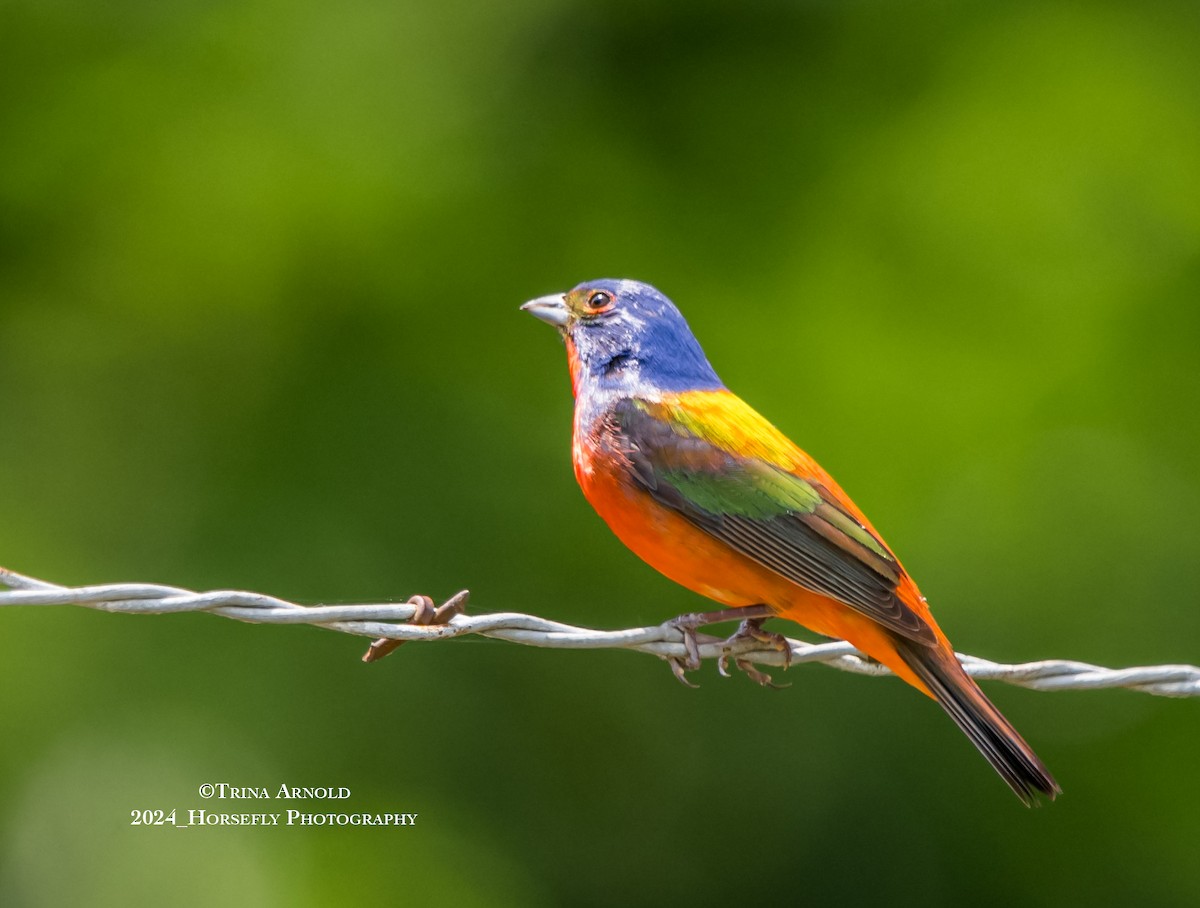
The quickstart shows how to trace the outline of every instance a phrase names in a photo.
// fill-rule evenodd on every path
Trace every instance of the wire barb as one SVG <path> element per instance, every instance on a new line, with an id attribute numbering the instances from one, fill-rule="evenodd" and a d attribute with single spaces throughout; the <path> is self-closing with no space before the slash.
<path id="1" fill-rule="evenodd" d="M 504 612 L 470 616 L 461 613 L 468 591 L 457 594 L 422 623 L 409 623 L 433 603 L 425 597 L 414 597 L 404 604 L 301 605 L 263 594 L 243 591 L 196 592 L 167 585 L 126 583 L 67 588 L 0 568 L 0 595 L 0 606 L 74 605 L 124 614 L 165 614 L 202 611 L 250 623 L 271 624 L 307 624 L 353 635 L 376 638 L 363 661 L 374 661 L 404 642 L 438 640 L 473 634 L 531 646 L 567 649 L 625 649 L 653 654 L 668 660 L 682 660 L 688 655 L 683 632 L 670 621 L 656 626 L 610 631 L 577 627 L 527 614 Z M 969 675 L 982 680 L 995 680 L 1037 690 L 1087 690 L 1118 687 L 1166 697 L 1200 697 L 1200 667 L 1183 664 L 1111 669 L 1076 661 L 1050 660 L 1018 664 L 1001 664 L 960 653 L 959 658 Z M 732 641 L 696 634 L 700 659 L 736 659 L 760 665 L 783 666 L 817 662 L 845 671 L 868 675 L 890 675 L 889 669 L 866 659 L 849 644 L 842 641 L 816 644 L 784 637 L 790 651 L 751 636 Z"/>

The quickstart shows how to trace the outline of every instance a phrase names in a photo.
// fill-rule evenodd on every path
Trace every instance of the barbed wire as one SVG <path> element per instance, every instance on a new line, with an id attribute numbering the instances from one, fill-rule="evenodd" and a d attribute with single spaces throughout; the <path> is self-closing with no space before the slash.
<path id="1" fill-rule="evenodd" d="M 240 591 L 198 592 L 160 584 L 128 583 L 67 587 L 0 569 L 0 607 L 74 605 L 123 614 L 164 614 L 204 612 L 258 624 L 306 624 L 358 636 L 378 638 L 363 660 L 371 662 L 405 642 L 441 640 L 473 634 L 530 646 L 567 649 L 623 649 L 649 653 L 678 663 L 689 655 L 682 630 L 672 622 L 646 627 L 609 631 L 578 627 L 522 613 L 500 612 L 469 616 L 460 613 L 469 596 L 465 589 L 436 610 L 427 597 L 414 597 L 404 604 L 302 605 L 259 593 Z M 1080 690 L 1125 688 L 1166 697 L 1200 697 L 1200 667 L 1183 664 L 1112 669 L 1070 660 L 1047 660 L 1018 664 L 1003 664 L 963 654 L 958 655 L 968 673 L 977 679 L 994 680 L 1037 690 Z M 843 671 L 874 676 L 891 674 L 886 667 L 867 659 L 847 642 L 813 643 L 787 638 L 790 654 L 755 639 L 740 639 L 733 643 L 704 634 L 695 635 L 700 659 L 735 659 L 768 666 L 820 663 Z"/>

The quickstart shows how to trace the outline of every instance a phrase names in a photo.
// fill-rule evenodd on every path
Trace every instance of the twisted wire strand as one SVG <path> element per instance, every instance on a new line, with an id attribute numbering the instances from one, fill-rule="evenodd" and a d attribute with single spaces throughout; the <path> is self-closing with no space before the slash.
<path id="1" fill-rule="evenodd" d="M 260 593 L 218 590 L 200 593 L 173 586 L 138 583 L 120 583 L 68 588 L 0 568 L 0 606 L 74 605 L 124 614 L 167 614 L 202 611 L 250 623 L 269 624 L 307 624 L 358 636 L 406 641 L 432 641 L 473 634 L 531 646 L 567 649 L 623 649 L 650 653 L 666 659 L 686 658 L 682 632 L 670 622 L 655 626 L 609 631 L 578 627 L 522 613 L 501 612 L 470 616 L 457 614 L 441 624 L 405 624 L 418 615 L 418 604 L 361 604 L 305 606 Z M 1037 690 L 1080 690 L 1124 688 L 1167 697 L 1200 697 L 1200 667 L 1183 664 L 1112 669 L 1070 660 L 1048 660 L 1017 664 L 1002 664 L 963 654 L 958 655 L 968 673 L 977 679 L 994 680 Z M 791 664 L 821 663 L 840 670 L 867 675 L 890 675 L 890 670 L 865 658 L 847 642 L 812 643 L 788 638 Z M 785 665 L 785 653 L 749 638 L 729 644 L 719 638 L 698 634 L 699 654 L 702 659 L 733 657 L 757 664 L 778 666 Z M 466 603 L 467 592 L 453 596 L 451 602 Z"/>

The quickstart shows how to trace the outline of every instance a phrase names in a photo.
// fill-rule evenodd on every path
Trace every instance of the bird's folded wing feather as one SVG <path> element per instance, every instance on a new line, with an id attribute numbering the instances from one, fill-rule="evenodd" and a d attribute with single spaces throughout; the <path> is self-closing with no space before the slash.
<path id="1" fill-rule="evenodd" d="M 703 402 L 622 400 L 612 411 L 612 424 L 631 466 L 635 482 L 662 505 L 671 508 L 700 529 L 777 574 L 805 588 L 839 601 L 903 636 L 933 646 L 937 642 L 930 625 L 895 593 L 904 572 L 885 544 L 825 485 L 826 475 L 818 470 L 810 479 L 799 466 L 812 462 L 759 414 L 729 392 L 704 393 Z"/>

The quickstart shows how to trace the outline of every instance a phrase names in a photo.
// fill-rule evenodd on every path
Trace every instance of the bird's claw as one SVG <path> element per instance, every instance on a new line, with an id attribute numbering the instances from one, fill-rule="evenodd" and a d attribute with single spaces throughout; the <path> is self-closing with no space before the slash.
<path id="1" fill-rule="evenodd" d="M 742 658 L 735 658 L 735 664 L 737 668 L 747 675 L 748 678 L 764 688 L 779 689 L 783 689 L 791 686 L 790 683 L 780 684 L 776 683 L 770 675 L 756 668 L 749 660 Z M 726 673 L 726 677 L 730 676 Z"/>
<path id="2" fill-rule="evenodd" d="M 685 672 L 697 670 L 701 666 L 700 643 L 697 628 L 730 620 L 741 615 L 746 615 L 737 632 L 725 641 L 726 645 L 749 636 L 761 641 L 785 641 L 782 636 L 760 630 L 761 622 L 774 613 L 766 605 L 754 605 L 714 611 L 683 614 L 667 622 L 663 625 L 680 632 L 684 649 L 684 657 L 668 657 L 667 661 L 677 679 L 688 687 L 699 687 L 686 679 Z M 723 654 L 718 663 L 718 670 L 728 678 L 727 664 L 728 654 Z M 768 677 L 754 669 L 745 669 L 742 664 L 743 660 L 737 660 L 738 666 L 753 678 Z M 705 635 L 705 643 L 718 642 L 717 638 Z"/>
<path id="3" fill-rule="evenodd" d="M 783 635 L 763 630 L 761 626 L 764 618 L 749 618 L 742 621 L 737 631 L 723 642 L 723 653 L 718 659 L 718 671 L 725 677 L 731 677 L 729 670 L 730 650 L 735 644 L 748 640 L 766 644 L 783 653 L 784 660 L 783 667 L 785 671 L 791 665 L 791 645 Z M 781 689 L 791 685 L 785 684 L 776 684 L 771 676 L 754 667 L 750 660 L 742 657 L 733 657 L 735 666 L 760 686 Z"/>
<path id="4" fill-rule="evenodd" d="M 454 617 L 464 612 L 469 596 L 469 591 L 463 590 L 453 596 L 441 606 L 435 606 L 433 598 L 422 595 L 417 595 L 410 598 L 406 604 L 414 606 L 414 613 L 407 623 L 418 626 L 445 625 Z M 377 661 L 388 655 L 407 641 L 386 637 L 381 637 L 372 642 L 361 660 L 367 663 Z"/>
<path id="5" fill-rule="evenodd" d="M 676 679 L 685 686 L 696 690 L 700 686 L 688 680 L 685 673 L 689 668 L 685 665 L 685 661 L 677 657 L 668 657 L 667 661 Z"/>
<path id="6" fill-rule="evenodd" d="M 686 657 L 682 661 L 682 665 L 686 670 L 693 671 L 699 669 L 701 665 L 698 637 L 696 630 L 697 625 L 691 624 L 678 624 L 677 626 L 681 633 Z"/>
<path id="7" fill-rule="evenodd" d="M 680 632 L 684 649 L 684 657 L 669 657 L 667 661 L 676 679 L 686 686 L 694 689 L 699 686 L 686 679 L 685 672 L 698 670 L 701 665 L 697 628 L 706 623 L 706 613 L 693 613 L 679 616 L 666 624 Z"/>

